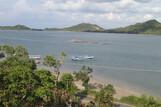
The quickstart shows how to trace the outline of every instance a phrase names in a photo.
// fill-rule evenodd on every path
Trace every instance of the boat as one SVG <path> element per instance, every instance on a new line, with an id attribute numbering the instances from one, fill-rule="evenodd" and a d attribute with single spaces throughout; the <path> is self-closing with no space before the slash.
<path id="1" fill-rule="evenodd" d="M 86 55 L 87 56 L 73 56 L 72 59 L 74 61 L 78 61 L 87 60 L 94 59 L 94 56 L 90 56 Z"/>
<path id="2" fill-rule="evenodd" d="M 72 59 L 74 61 L 81 61 L 83 59 L 79 56 L 73 56 Z"/>
<path id="3" fill-rule="evenodd" d="M 85 59 L 93 59 L 95 57 L 93 56 L 84 56 Z"/>

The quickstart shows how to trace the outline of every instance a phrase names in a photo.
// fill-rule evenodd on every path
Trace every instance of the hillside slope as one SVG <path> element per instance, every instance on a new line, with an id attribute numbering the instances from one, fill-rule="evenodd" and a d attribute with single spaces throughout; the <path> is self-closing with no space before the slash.
<path id="1" fill-rule="evenodd" d="M 16 25 L 14 26 L 0 26 L 0 30 L 30 30 L 32 29 L 24 25 Z"/>
<path id="2" fill-rule="evenodd" d="M 47 28 L 44 30 L 57 30 L 70 31 L 84 32 L 87 32 L 90 31 L 88 32 L 92 31 L 90 32 L 95 31 L 101 32 L 99 31 L 103 31 L 105 30 L 101 27 L 97 25 L 88 23 L 82 23 L 80 24 L 69 27 L 62 28 L 58 29 L 60 28 Z"/>
<path id="3" fill-rule="evenodd" d="M 136 24 L 125 27 L 124 27 L 113 29 L 106 30 L 105 32 L 112 33 L 123 33 L 138 34 L 161 34 L 161 23 L 156 20 L 150 20 L 143 23 L 136 23 Z"/>

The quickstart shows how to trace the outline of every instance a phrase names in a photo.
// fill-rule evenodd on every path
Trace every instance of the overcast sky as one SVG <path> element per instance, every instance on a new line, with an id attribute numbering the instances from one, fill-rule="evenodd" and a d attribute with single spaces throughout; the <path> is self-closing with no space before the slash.
<path id="1" fill-rule="evenodd" d="M 8 25 L 23 24 L 27 25 L 31 27 L 39 28 L 50 27 L 61 27 L 68 26 L 84 22 L 85 23 L 94 23 L 106 28 L 111 28 L 123 26 L 152 19 L 156 19 L 161 22 L 161 0 L 0 0 L 0 25 Z"/>

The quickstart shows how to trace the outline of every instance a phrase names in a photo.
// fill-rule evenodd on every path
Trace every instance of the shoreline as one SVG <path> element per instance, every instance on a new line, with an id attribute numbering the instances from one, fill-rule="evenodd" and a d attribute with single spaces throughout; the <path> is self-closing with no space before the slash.
<path id="1" fill-rule="evenodd" d="M 137 96 L 141 96 L 142 94 L 136 91 L 132 90 L 126 86 L 120 84 L 120 85 L 113 84 L 114 83 L 110 82 L 112 80 L 106 79 L 106 80 L 100 77 L 93 75 L 93 77 L 91 78 L 89 83 L 94 84 L 94 83 L 101 84 L 104 86 L 105 85 L 112 84 L 113 85 L 116 91 L 116 94 L 114 96 L 115 98 L 120 99 L 120 98 L 132 95 Z"/>
<path id="2" fill-rule="evenodd" d="M 95 84 L 94 83 L 100 84 L 104 86 L 105 85 L 112 84 L 114 87 L 116 91 L 116 94 L 114 96 L 115 98 L 120 99 L 122 97 L 124 97 L 132 95 L 137 96 L 141 96 L 142 94 L 143 93 L 133 90 L 132 90 L 127 86 L 120 84 L 119 85 L 113 84 L 114 83 L 110 81 L 113 81 L 108 78 L 105 79 L 100 76 L 96 76 L 95 74 L 92 74 L 92 78 L 91 76 L 89 83 L 91 84 Z M 64 68 L 60 70 L 62 71 L 60 72 L 65 73 L 73 73 L 73 71 L 69 69 Z"/>
<path id="3" fill-rule="evenodd" d="M 114 87 L 116 91 L 116 94 L 113 96 L 118 99 L 119 99 L 123 97 L 134 95 L 135 96 L 140 96 L 146 94 L 144 95 L 152 96 L 156 98 L 160 98 L 161 97 L 152 94 L 148 94 L 148 92 L 147 92 L 143 89 L 136 86 L 129 85 L 118 80 L 114 80 L 108 77 L 106 78 L 104 78 L 100 75 L 96 73 L 93 73 L 91 78 L 90 79 L 89 83 L 92 84 L 97 83 L 95 84 L 100 84 L 104 86 L 105 85 L 112 84 Z M 75 71 L 69 68 L 63 67 L 59 70 L 61 71 L 61 75 L 63 73 L 72 73 Z M 40 69 L 45 67 L 46 68 L 50 70 L 50 68 L 43 66 L 39 66 Z M 78 85 L 80 85 L 79 83 Z"/>

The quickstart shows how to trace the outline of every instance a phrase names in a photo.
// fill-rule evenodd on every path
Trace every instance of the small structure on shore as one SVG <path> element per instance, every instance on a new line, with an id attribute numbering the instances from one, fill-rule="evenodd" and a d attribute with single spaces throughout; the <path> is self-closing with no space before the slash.
<path id="1" fill-rule="evenodd" d="M 39 55 L 29 55 L 29 58 L 34 60 L 36 64 L 40 64 L 41 62 L 41 56 Z"/>
<path id="2" fill-rule="evenodd" d="M 0 59 L 5 57 L 5 54 L 4 53 L 0 51 Z"/>

